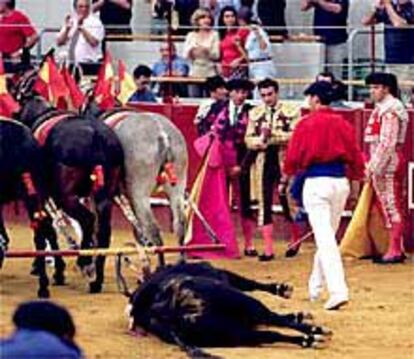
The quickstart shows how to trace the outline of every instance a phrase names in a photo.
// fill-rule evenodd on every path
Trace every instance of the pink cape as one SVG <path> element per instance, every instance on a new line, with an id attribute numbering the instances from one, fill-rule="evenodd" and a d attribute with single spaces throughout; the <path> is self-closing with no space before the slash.
<path id="1" fill-rule="evenodd" d="M 194 257 L 208 259 L 239 258 L 240 254 L 237 241 L 235 229 L 231 217 L 226 180 L 225 166 L 223 162 L 223 155 L 224 147 L 218 139 L 213 139 L 211 146 L 206 146 L 207 138 L 200 138 L 195 145 L 200 155 L 204 152 L 208 150 L 204 163 L 198 175 L 193 189 L 194 201 L 204 217 L 216 234 L 220 242 L 226 245 L 226 249 L 219 252 L 189 252 L 189 257 Z M 190 245 L 211 244 L 212 241 L 203 225 L 197 216 L 193 214 L 190 219 L 191 240 L 186 244 Z"/>

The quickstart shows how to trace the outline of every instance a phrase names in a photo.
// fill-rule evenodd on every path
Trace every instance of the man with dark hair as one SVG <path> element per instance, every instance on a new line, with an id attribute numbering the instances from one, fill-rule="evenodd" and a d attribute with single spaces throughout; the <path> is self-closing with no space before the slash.
<path id="1" fill-rule="evenodd" d="M 213 105 L 217 102 L 226 100 L 228 93 L 225 80 L 221 76 L 217 75 L 216 76 L 208 77 L 206 81 L 205 85 L 209 94 L 210 98 L 201 103 L 195 116 L 194 123 L 197 127 L 199 135 L 203 135 L 210 130 L 211 124 L 208 123 L 207 119 L 209 116 Z"/>
<path id="2" fill-rule="evenodd" d="M 335 237 L 350 189 L 349 179 L 362 179 L 364 171 L 364 165 L 362 153 L 358 147 L 353 127 L 339 114 L 334 113 L 329 106 L 335 91 L 329 82 L 315 82 L 306 89 L 305 94 L 308 98 L 311 113 L 303 118 L 297 125 L 288 146 L 284 168 L 285 174 L 289 176 L 301 176 L 302 181 L 298 183 L 303 199 L 303 203 L 313 231 L 317 248 L 314 258 L 313 268 L 309 281 L 309 294 L 311 301 L 316 300 L 321 293 L 325 281 L 330 296 L 324 307 L 327 311 L 337 309 L 349 301 L 349 296 L 342 261 Z"/>
<path id="3" fill-rule="evenodd" d="M 405 174 L 405 159 L 402 149 L 405 142 L 409 118 L 404 106 L 398 98 L 398 83 L 395 75 L 387 73 L 373 73 L 366 78 L 366 84 L 370 86 L 371 96 L 376 106 L 369 119 L 364 136 L 364 141 L 369 147 L 369 159 L 366 170 L 366 175 L 372 182 L 374 193 L 374 199 L 380 206 L 386 229 L 388 230 L 390 240 L 387 252 L 378 262 L 385 264 L 404 262 L 403 244 L 404 214 L 402 201 L 403 195 L 402 191 Z"/>
<path id="4" fill-rule="evenodd" d="M 13 321 L 17 331 L 9 338 L 0 340 L 0 349 L 1 357 L 8 358 L 23 358 L 28 359 L 51 358 L 79 359 L 83 358 L 82 352 L 74 341 L 75 331 L 75 327 L 71 315 L 65 308 L 48 301 L 34 301 L 20 304 L 13 316 Z"/>
<path id="5" fill-rule="evenodd" d="M 152 74 L 151 70 L 148 66 L 144 65 L 138 65 L 134 70 L 133 75 L 134 79 L 137 89 L 135 93 L 130 97 L 129 102 L 152 102 L 156 103 L 157 101 L 154 95 L 150 89 L 150 78 Z"/>
<path id="6" fill-rule="evenodd" d="M 0 55 L 3 59 L 6 72 L 14 72 L 18 71 L 21 63 L 25 63 L 25 65 L 29 65 L 30 61 L 30 49 L 35 45 L 38 40 L 38 35 L 29 18 L 21 12 L 15 9 L 15 0 L 0 0 Z"/>
<path id="7" fill-rule="evenodd" d="M 316 77 L 316 81 L 325 81 L 331 83 L 334 89 L 334 94 L 330 106 L 333 108 L 349 108 L 349 106 L 343 102 L 347 99 L 346 92 L 347 88 L 345 84 L 341 81 L 336 79 L 333 73 L 328 71 L 320 72 Z"/>
<path id="8" fill-rule="evenodd" d="M 243 169 L 250 171 L 248 190 L 248 194 L 250 202 L 257 201 L 258 205 L 257 225 L 261 228 L 262 237 L 265 244 L 265 252 L 259 257 L 259 261 L 269 261 L 274 259 L 273 244 L 273 232 L 272 209 L 274 186 L 280 181 L 280 173 L 279 156 L 283 155 L 282 147 L 286 145 L 290 137 L 294 122 L 299 118 L 299 110 L 294 106 L 280 102 L 278 97 L 279 87 L 277 82 L 271 79 L 266 79 L 258 83 L 258 87 L 263 103 L 249 112 L 249 120 L 245 137 L 246 146 L 249 150 L 245 158 Z M 255 225 L 253 213 L 248 213 L 251 215 L 242 217 L 242 225 L 245 236 L 245 256 L 257 256 L 253 243 L 253 233 Z M 250 181 L 250 177 L 255 179 Z"/>
<path id="9" fill-rule="evenodd" d="M 348 36 L 347 31 L 347 22 L 349 7 L 349 0 L 301 0 L 301 11 L 307 11 L 314 8 L 314 34 L 321 37 L 326 47 L 326 52 L 325 61 L 327 69 L 333 73 L 336 78 L 342 78 L 342 65 L 346 52 L 346 44 Z"/>
<path id="10" fill-rule="evenodd" d="M 336 80 L 334 75 L 332 72 L 326 71 L 322 71 L 324 72 L 320 72 L 316 77 L 316 81 L 325 81 L 331 83 L 332 83 Z"/>

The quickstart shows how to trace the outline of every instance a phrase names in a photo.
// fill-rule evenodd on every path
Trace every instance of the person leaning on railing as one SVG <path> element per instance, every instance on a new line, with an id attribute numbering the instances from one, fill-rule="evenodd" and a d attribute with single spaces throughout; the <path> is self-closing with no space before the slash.
<path id="1" fill-rule="evenodd" d="M 220 50 L 220 55 L 221 75 L 227 80 L 242 78 L 248 78 L 248 67 L 247 63 L 248 57 L 245 48 L 246 39 L 250 31 L 245 28 L 240 28 L 237 17 L 237 13 L 234 7 L 228 6 L 222 9 L 219 18 Z"/>
<path id="2" fill-rule="evenodd" d="M 99 12 L 99 16 L 105 28 L 106 35 L 112 35 L 127 34 L 127 35 L 132 33 L 130 22 L 132 17 L 132 12 L 133 0 L 92 0 L 92 12 Z"/>
<path id="3" fill-rule="evenodd" d="M 384 23 L 386 27 L 384 32 L 385 58 L 387 66 L 387 71 L 395 74 L 400 82 L 414 80 L 414 3 L 410 0 L 397 0 L 393 2 L 390 0 L 379 0 L 377 3 L 373 12 L 363 19 L 363 25 L 372 25 L 378 23 Z M 410 96 L 409 89 L 403 93 L 404 100 L 408 101 Z M 406 28 L 410 26 L 413 28 Z"/>
<path id="4" fill-rule="evenodd" d="M 153 64 L 152 71 L 152 76 L 159 77 L 169 76 L 169 62 L 171 59 L 171 76 L 187 77 L 189 73 L 189 67 L 187 62 L 176 53 L 176 47 L 174 43 L 169 44 L 165 42 L 160 45 L 160 57 L 158 61 Z M 154 90 L 158 96 L 165 97 L 166 95 L 170 95 L 182 97 L 187 97 L 188 93 L 186 84 L 182 83 L 176 83 L 172 84 L 167 82 L 155 85 Z"/>
<path id="5" fill-rule="evenodd" d="M 287 37 L 288 33 L 286 26 L 285 12 L 286 4 L 286 0 L 257 0 L 257 15 L 260 20 L 261 25 L 266 28 L 268 27 L 272 27 L 271 29 L 267 29 L 268 35 L 276 35 L 280 36 Z"/>
<path id="6" fill-rule="evenodd" d="M 242 7 L 238 13 L 238 19 L 240 26 L 249 30 L 249 31 L 245 44 L 245 48 L 248 58 L 248 70 L 250 79 L 259 81 L 268 78 L 273 78 L 276 76 L 276 72 L 272 57 L 272 51 L 269 37 L 265 30 L 252 20 L 253 13 L 248 7 Z"/>
<path id="7" fill-rule="evenodd" d="M 74 0 L 73 4 L 75 13 L 70 15 L 66 15 L 65 22 L 58 35 L 56 41 L 58 46 L 68 45 L 67 55 L 68 59 L 71 64 L 79 65 L 85 75 L 93 75 L 97 74 L 100 64 L 101 59 L 103 58 L 102 49 L 102 43 L 105 33 L 103 25 L 99 18 L 95 16 L 91 13 L 91 0 Z"/>
<path id="8" fill-rule="evenodd" d="M 19 65 L 22 59 L 29 63 L 30 60 L 30 48 L 34 46 L 38 40 L 38 35 L 29 18 L 23 13 L 15 9 L 15 0 L 0 0 L 0 56 L 4 59 L 5 72 L 14 72 L 19 69 Z"/>
<path id="9" fill-rule="evenodd" d="M 326 64 L 326 69 L 334 74 L 337 79 L 342 79 L 342 64 L 346 54 L 347 30 L 347 22 L 349 7 L 349 0 L 301 0 L 301 11 L 307 11 L 314 8 L 314 34 L 320 36 L 326 47 L 326 54 L 325 58 Z"/>
<path id="10" fill-rule="evenodd" d="M 217 75 L 217 71 L 215 62 L 219 59 L 220 54 L 218 33 L 212 28 L 213 22 L 213 17 L 209 10 L 204 8 L 199 8 L 193 13 L 191 20 L 192 24 L 196 29 L 187 34 L 184 45 L 183 53 L 183 57 L 189 60 L 190 64 L 190 71 L 189 75 L 193 77 L 201 77 L 205 78 L 211 76 Z M 204 85 L 196 84 L 189 85 L 189 93 L 190 97 L 203 97 L 206 91 L 205 90 Z"/>

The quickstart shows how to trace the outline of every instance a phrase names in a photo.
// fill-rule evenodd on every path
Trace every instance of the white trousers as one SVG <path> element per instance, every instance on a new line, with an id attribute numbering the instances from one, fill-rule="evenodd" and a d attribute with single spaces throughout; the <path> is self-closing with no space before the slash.
<path id="1" fill-rule="evenodd" d="M 347 178 L 319 177 L 306 179 L 303 191 L 303 200 L 314 235 L 317 248 L 314 258 L 313 268 L 309 280 L 309 292 L 311 297 L 317 297 L 323 288 L 325 281 L 330 296 L 344 297 L 348 298 L 348 291 L 342 261 L 336 239 L 335 235 L 339 226 L 341 215 L 345 207 L 346 201 L 350 191 L 350 186 Z"/>

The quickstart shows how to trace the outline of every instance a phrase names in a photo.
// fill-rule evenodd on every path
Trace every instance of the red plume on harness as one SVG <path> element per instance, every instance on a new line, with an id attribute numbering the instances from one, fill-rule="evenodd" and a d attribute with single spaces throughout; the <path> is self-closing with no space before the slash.
<path id="1" fill-rule="evenodd" d="M 37 194 L 32 178 L 31 174 L 28 172 L 24 172 L 21 177 L 26 190 L 28 195 L 31 196 L 35 195 Z"/>
<path id="2" fill-rule="evenodd" d="M 90 176 L 90 178 L 92 182 L 92 189 L 94 193 L 95 193 L 104 187 L 104 171 L 102 165 L 96 165 L 93 170 Z"/>
<path id="3" fill-rule="evenodd" d="M 157 183 L 158 185 L 162 185 L 166 183 L 168 183 L 173 186 L 177 185 L 178 179 L 174 164 L 171 162 L 167 162 L 163 165 L 163 169 L 157 177 Z"/>
<path id="4" fill-rule="evenodd" d="M 21 177 L 28 196 L 36 196 L 37 192 L 35 188 L 31 174 L 28 172 L 24 172 Z M 40 223 L 42 219 L 46 217 L 46 213 L 39 209 L 33 213 L 33 218 L 30 225 L 33 230 L 36 230 L 39 226 Z"/>

